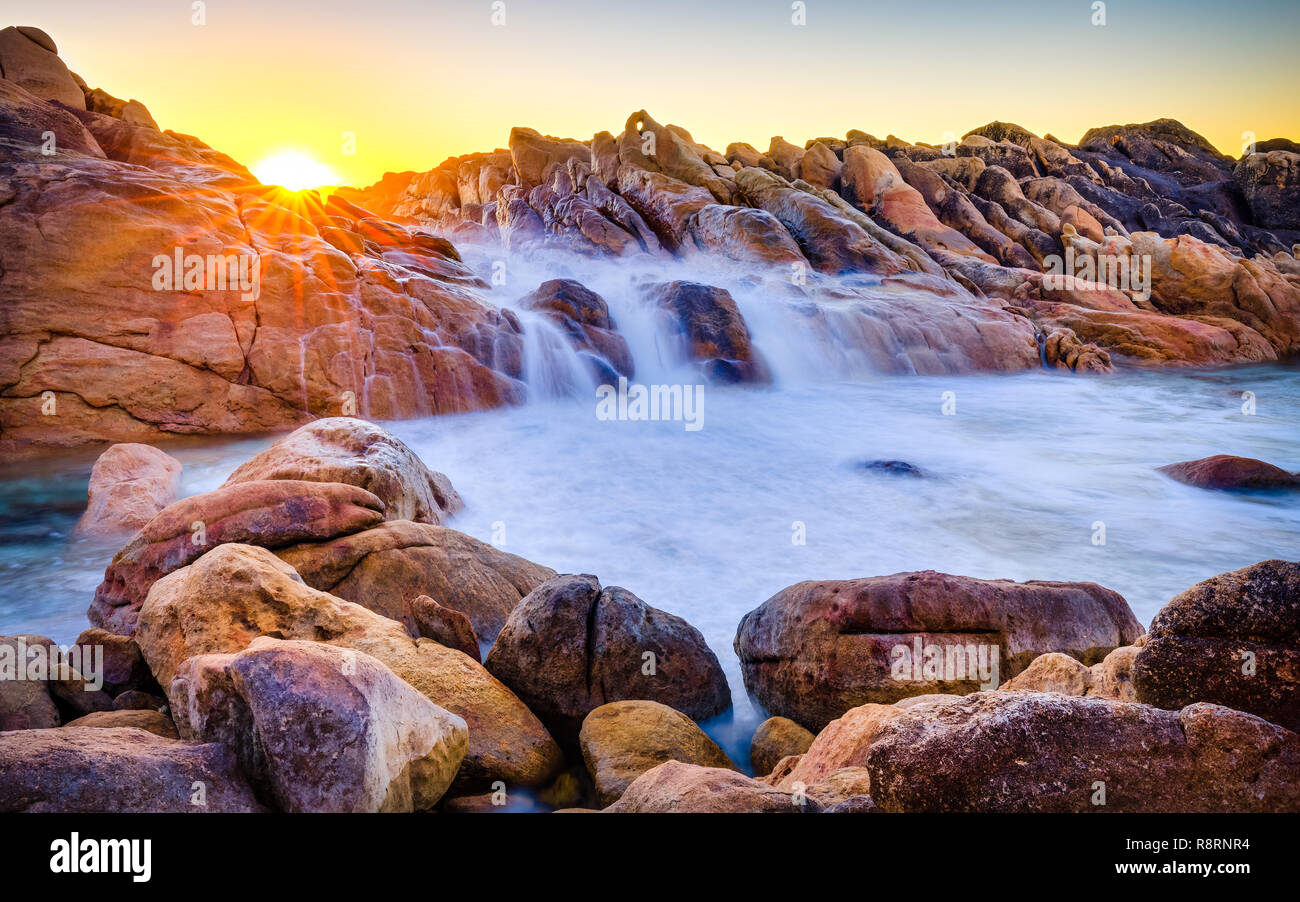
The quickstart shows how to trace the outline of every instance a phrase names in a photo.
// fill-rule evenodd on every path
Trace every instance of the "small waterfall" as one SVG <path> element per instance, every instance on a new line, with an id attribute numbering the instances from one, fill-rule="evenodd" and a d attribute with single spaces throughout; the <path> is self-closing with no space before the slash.
<path id="1" fill-rule="evenodd" d="M 597 382 L 589 357 L 575 349 L 566 333 L 548 317 L 533 311 L 515 309 L 524 328 L 523 377 L 531 400 L 540 400 L 573 397 L 589 398 L 593 396 Z"/>

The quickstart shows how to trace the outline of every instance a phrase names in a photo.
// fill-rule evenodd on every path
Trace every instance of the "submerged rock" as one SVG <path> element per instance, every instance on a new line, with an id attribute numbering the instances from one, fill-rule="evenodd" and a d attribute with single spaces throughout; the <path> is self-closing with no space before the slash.
<path id="1" fill-rule="evenodd" d="M 1156 468 L 1179 482 L 1202 488 L 1224 490 L 1263 490 L 1300 488 L 1300 477 L 1273 465 L 1260 460 L 1226 455 L 1215 455 L 1207 458 L 1170 464 Z"/>

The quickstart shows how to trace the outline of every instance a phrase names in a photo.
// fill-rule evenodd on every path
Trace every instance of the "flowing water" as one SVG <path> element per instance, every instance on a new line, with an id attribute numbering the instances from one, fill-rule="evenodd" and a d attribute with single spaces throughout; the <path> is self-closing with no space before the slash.
<path id="1" fill-rule="evenodd" d="M 1300 469 L 1300 369 L 1270 366 L 1211 371 L 1131 371 L 1088 377 L 1038 370 L 1011 375 L 881 376 L 872 356 L 856 344 L 819 359 L 824 337 L 805 341 L 792 324 L 801 316 L 741 287 L 738 301 L 776 378 L 770 387 L 706 387 L 699 431 L 681 421 L 598 420 L 591 372 L 535 317 L 525 316 L 531 401 L 518 408 L 385 424 L 433 468 L 447 473 L 468 505 L 449 525 L 561 572 L 589 572 L 695 624 L 721 659 L 733 689 L 734 709 L 704 726 L 742 764 L 753 728 L 763 716 L 746 696 L 731 642 L 740 617 L 785 586 L 806 579 L 848 578 L 926 569 L 990 578 L 1094 581 L 1122 593 L 1145 625 L 1172 595 L 1212 575 L 1272 557 L 1300 558 L 1300 493 L 1214 493 L 1177 484 L 1154 470 L 1159 465 L 1223 452 L 1259 458 Z M 74 539 L 93 454 L 11 466 L 0 486 L 0 633 L 37 632 L 68 643 L 86 626 L 85 610 L 117 543 Z M 582 281 L 605 296 L 634 353 L 637 382 L 690 382 L 696 379 L 677 357 L 677 339 L 635 302 L 616 272 L 603 271 Z M 270 438 L 168 448 L 185 465 L 184 493 L 211 491 Z M 908 461 L 922 476 L 865 470 L 859 463 L 880 459 Z M 517 281 L 531 288 L 554 271 L 537 278 L 525 269 Z M 502 287 L 493 298 L 510 304 L 515 293 Z M 1254 393 L 1254 413 L 1243 411 L 1245 392 Z"/>

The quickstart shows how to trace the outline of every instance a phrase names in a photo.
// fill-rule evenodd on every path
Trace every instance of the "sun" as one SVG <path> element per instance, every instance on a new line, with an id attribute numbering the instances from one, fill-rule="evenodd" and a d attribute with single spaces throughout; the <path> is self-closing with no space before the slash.
<path id="1" fill-rule="evenodd" d="M 277 185 L 293 191 L 326 186 L 335 186 L 341 183 L 340 177 L 330 168 L 305 153 L 295 150 L 285 150 L 273 154 L 251 168 L 254 175 L 264 184 Z"/>

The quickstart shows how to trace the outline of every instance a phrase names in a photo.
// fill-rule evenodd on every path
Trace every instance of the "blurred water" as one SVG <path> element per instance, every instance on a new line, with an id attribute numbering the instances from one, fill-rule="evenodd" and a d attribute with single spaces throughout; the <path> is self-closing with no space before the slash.
<path id="1" fill-rule="evenodd" d="M 1255 457 L 1300 469 L 1300 372 L 1279 366 L 1218 371 L 1138 372 L 1083 378 L 1040 371 L 1008 376 L 876 378 L 858 382 L 783 382 L 769 389 L 707 388 L 703 430 L 688 433 L 680 422 L 597 421 L 592 398 L 564 398 L 513 409 L 386 424 L 432 467 L 448 474 L 468 505 L 449 525 L 489 542 L 504 527 L 504 549 L 566 572 L 590 572 L 699 627 L 727 670 L 735 708 L 705 727 L 738 762 L 745 762 L 748 738 L 762 714 L 747 700 L 731 644 L 739 617 L 785 586 L 804 579 L 849 578 L 928 568 L 981 578 L 1092 580 L 1122 593 L 1145 625 L 1170 596 L 1209 576 L 1271 557 L 1300 558 L 1300 494 L 1207 492 L 1178 484 L 1153 471 L 1160 464 L 1223 452 Z M 0 485 L 0 633 L 38 632 L 68 643 L 86 626 L 85 609 L 117 544 L 71 539 L 93 458 L 82 455 L 10 468 Z M 185 465 L 185 493 L 210 490 L 270 439 L 169 448 Z M 923 479 L 861 470 L 855 462 L 899 458 L 922 468 Z M 1242 415 L 1241 392 L 1255 392 L 1258 413 Z M 941 413 L 941 395 L 955 392 L 956 415 Z M 1096 521 L 1106 524 L 1106 545 L 1092 544 Z M 796 520 L 806 527 L 806 545 L 791 542 Z"/>

